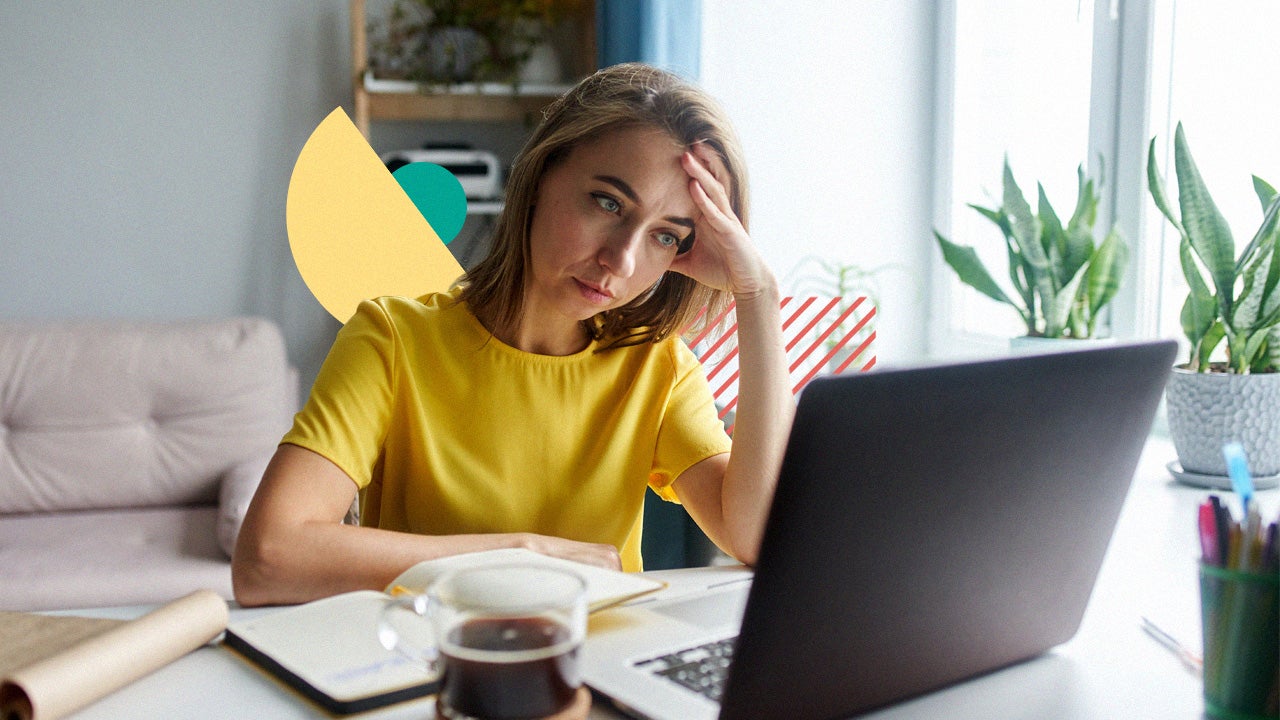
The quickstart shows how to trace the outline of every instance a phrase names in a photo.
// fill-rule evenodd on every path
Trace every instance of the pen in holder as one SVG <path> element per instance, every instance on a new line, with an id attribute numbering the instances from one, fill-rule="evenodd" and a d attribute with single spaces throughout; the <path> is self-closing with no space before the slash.
<path id="1" fill-rule="evenodd" d="M 1198 524 L 1202 553 L 1200 568 L 1201 613 L 1204 650 L 1203 671 L 1205 710 L 1210 717 L 1226 720 L 1280 719 L 1280 550 L 1277 546 L 1278 523 L 1263 524 L 1253 493 L 1254 488 L 1243 447 L 1235 442 L 1224 445 L 1223 452 L 1231 482 L 1241 501 L 1243 516 L 1239 523 L 1217 496 L 1212 496 L 1199 507 Z"/>
<path id="2" fill-rule="evenodd" d="M 1275 572 L 1253 572 L 1229 569 L 1206 563 L 1200 563 L 1201 610 L 1204 651 L 1203 673 L 1205 710 L 1210 717 L 1226 720 L 1278 719 L 1277 694 L 1280 689 L 1280 629 L 1277 598 L 1280 593 L 1280 576 Z"/>

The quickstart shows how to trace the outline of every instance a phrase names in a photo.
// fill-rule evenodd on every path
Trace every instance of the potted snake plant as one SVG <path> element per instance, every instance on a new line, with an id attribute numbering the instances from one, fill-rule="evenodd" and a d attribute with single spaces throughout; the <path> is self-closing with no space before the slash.
<path id="1" fill-rule="evenodd" d="M 1128 248 L 1114 225 L 1100 244 L 1095 244 L 1095 226 L 1100 198 L 1099 184 L 1087 176 L 1082 165 L 1077 169 L 1078 187 L 1076 207 L 1064 226 L 1039 182 L 1037 208 L 1033 210 L 1016 182 L 1006 156 L 1003 168 L 1002 204 L 996 208 L 968 205 L 998 227 L 1004 237 L 1009 261 L 1008 276 L 1016 292 L 1011 297 L 986 269 L 973 247 L 956 244 L 934 230 L 944 258 L 962 282 L 990 298 L 1015 308 L 1026 327 L 1025 338 L 1080 339 L 1094 338 L 1100 313 L 1116 294 L 1128 260 Z"/>
<path id="2" fill-rule="evenodd" d="M 1189 290 L 1179 318 L 1190 347 L 1187 362 L 1174 367 L 1166 392 L 1168 419 L 1180 466 L 1169 464 L 1174 477 L 1193 484 L 1230 488 L 1222 447 L 1230 441 L 1243 443 L 1251 470 L 1260 485 L 1274 485 L 1280 472 L 1280 196 L 1270 184 L 1254 175 L 1253 186 L 1263 208 L 1262 223 L 1238 255 L 1228 224 L 1212 199 L 1193 158 L 1181 122 L 1174 136 L 1174 168 L 1178 186 L 1177 213 L 1168 199 L 1155 161 L 1155 138 L 1149 146 L 1148 185 L 1153 202 L 1180 235 L 1179 259 Z"/>

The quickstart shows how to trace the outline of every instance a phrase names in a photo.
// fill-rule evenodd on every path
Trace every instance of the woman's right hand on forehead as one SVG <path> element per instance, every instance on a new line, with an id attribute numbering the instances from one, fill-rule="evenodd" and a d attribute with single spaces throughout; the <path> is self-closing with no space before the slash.
<path id="1" fill-rule="evenodd" d="M 696 143 L 682 156 L 682 165 L 689 177 L 689 190 L 697 210 L 694 232 L 696 240 L 689 251 L 676 257 L 670 269 L 688 276 L 710 287 L 731 292 L 738 297 L 753 297 L 776 283 L 771 271 L 752 243 L 746 230 L 733 210 L 725 184 L 728 180 L 723 164 L 713 149 L 701 143 Z"/>

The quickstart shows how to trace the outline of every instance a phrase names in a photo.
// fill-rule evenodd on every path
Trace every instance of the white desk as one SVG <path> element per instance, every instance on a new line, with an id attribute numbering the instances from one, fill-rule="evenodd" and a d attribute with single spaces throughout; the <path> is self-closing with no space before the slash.
<path id="1" fill-rule="evenodd" d="M 1023 718 L 1041 720 L 1090 720 L 1125 717 L 1194 719 L 1202 717 L 1201 684 L 1172 654 L 1145 635 L 1139 624 L 1144 614 L 1198 653 L 1200 644 L 1195 508 L 1210 492 L 1174 484 L 1163 465 L 1175 456 L 1170 444 L 1152 440 L 1144 454 L 1079 633 L 1071 641 L 1040 658 L 864 716 L 880 720 Z M 326 718 L 325 712 L 287 690 L 221 646 L 201 649 L 75 714 L 76 720 L 131 718 Z M 432 716 L 432 700 L 421 700 L 351 717 L 362 719 L 422 719 Z M 1266 517 L 1273 518 L 1280 500 L 1280 491 L 1258 493 Z M 610 708 L 596 704 L 590 717 L 599 720 L 619 718 Z M 144 609 L 84 612 L 104 616 L 137 615 Z M 695 570 L 656 573 L 676 580 Z M 264 611 L 235 609 L 233 619 Z"/>

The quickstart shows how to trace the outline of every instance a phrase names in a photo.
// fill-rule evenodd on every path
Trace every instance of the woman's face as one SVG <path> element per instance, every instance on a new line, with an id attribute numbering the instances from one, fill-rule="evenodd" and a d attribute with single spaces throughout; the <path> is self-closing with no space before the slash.
<path id="1" fill-rule="evenodd" d="M 539 326 L 545 331 L 570 332 L 580 342 L 578 323 L 608 309 L 623 306 L 652 287 L 675 259 L 678 245 L 692 232 L 696 211 L 689 190 L 690 178 L 679 162 L 684 149 L 661 130 L 640 127 L 616 131 L 572 150 L 565 159 L 545 173 L 537 190 L 530 237 L 531 265 L 524 310 L 525 324 Z"/>

